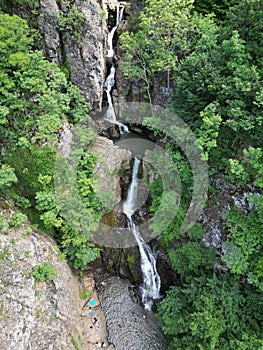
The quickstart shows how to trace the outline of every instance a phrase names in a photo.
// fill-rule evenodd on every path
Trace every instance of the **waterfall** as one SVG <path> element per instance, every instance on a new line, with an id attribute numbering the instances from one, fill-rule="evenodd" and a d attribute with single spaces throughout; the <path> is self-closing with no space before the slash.
<path id="1" fill-rule="evenodd" d="M 129 132 L 129 130 L 127 126 L 118 121 L 117 120 L 116 115 L 113 104 L 111 93 L 111 91 L 115 84 L 115 75 L 116 69 L 113 62 L 112 62 L 110 72 L 106 79 L 104 88 L 107 96 L 108 106 L 107 112 L 106 113 L 105 118 L 112 123 L 118 125 L 120 132 L 120 133 Z M 113 40 L 114 34 L 119 25 L 123 19 L 124 7 L 120 7 L 120 6 L 119 2 L 117 6 L 116 19 L 116 24 L 111 30 L 108 35 L 108 50 L 107 57 L 109 60 L 113 61 L 114 56 L 115 52 L 113 46 Z"/>
<path id="2" fill-rule="evenodd" d="M 143 280 L 142 291 L 142 301 L 146 310 L 151 310 L 154 300 L 161 298 L 160 293 L 161 281 L 156 266 L 156 260 L 154 255 L 150 247 L 143 239 L 140 233 L 139 229 L 133 221 L 132 216 L 137 208 L 138 175 L 138 172 L 140 164 L 140 160 L 135 157 L 132 176 L 132 180 L 129 186 L 127 195 L 126 199 L 123 204 L 123 210 L 127 217 L 128 221 L 128 226 L 135 238 L 138 245 L 141 257 L 141 268 Z"/>
<path id="3" fill-rule="evenodd" d="M 115 53 L 113 46 L 113 39 L 115 32 L 122 20 L 123 18 L 124 8 L 123 6 L 120 10 L 120 6 L 119 2 L 117 6 L 116 19 L 116 23 L 115 25 L 108 34 L 108 50 L 107 57 L 109 58 L 113 58 Z"/>

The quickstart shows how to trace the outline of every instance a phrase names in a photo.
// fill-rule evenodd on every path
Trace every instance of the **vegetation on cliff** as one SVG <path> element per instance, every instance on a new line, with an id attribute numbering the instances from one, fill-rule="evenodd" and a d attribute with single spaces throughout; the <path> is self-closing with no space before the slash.
<path id="1" fill-rule="evenodd" d="M 162 302 L 158 304 L 158 315 L 164 332 L 168 337 L 171 349 L 228 350 L 263 349 L 262 331 L 263 327 L 263 240 L 262 236 L 263 210 L 263 156 L 261 131 L 263 122 L 263 87 L 262 83 L 263 63 L 262 57 L 263 37 L 262 22 L 263 8 L 261 0 L 196 1 L 188 0 L 146 0 L 144 8 L 133 20 L 128 30 L 121 35 L 121 45 L 124 55 L 123 70 L 129 81 L 136 81 L 143 90 L 147 102 L 152 102 L 154 79 L 161 74 L 166 77 L 166 90 L 172 94 L 172 101 L 168 108 L 186 122 L 196 135 L 209 167 L 209 175 L 214 179 L 223 178 L 225 183 L 232 186 L 241 193 L 249 192 L 247 199 L 249 209 L 233 205 L 223 218 L 225 235 L 224 249 L 217 249 L 203 245 L 203 228 L 199 222 L 186 234 L 179 230 L 192 194 L 192 170 L 182 151 L 175 142 L 167 142 L 166 147 L 178 169 L 183 186 L 183 198 L 177 216 L 162 233 L 161 242 L 168 254 L 171 266 L 178 275 L 178 283 L 170 289 Z M 73 267 L 83 269 L 98 256 L 100 250 L 88 241 L 86 235 L 79 235 L 64 219 L 54 191 L 54 168 L 58 155 L 56 145 L 65 122 L 72 124 L 87 119 L 90 108 L 77 87 L 70 82 L 58 66 L 44 59 L 42 52 L 36 49 L 36 32 L 30 30 L 25 20 L 5 13 L 12 6 L 5 1 L 0 6 L 0 140 L 1 144 L 0 169 L 0 196 L 21 209 L 7 222 L 0 216 L 0 224 L 2 228 L 19 225 L 28 217 L 39 228 L 53 236 Z M 99 219 L 101 206 L 94 189 L 93 169 L 97 160 L 95 156 L 87 152 L 82 156 L 77 173 L 78 190 L 91 217 Z M 151 211 L 153 215 L 158 209 L 163 186 L 159 178 L 151 186 L 153 201 Z M 75 15 L 70 18 L 60 17 L 59 28 L 64 31 L 68 25 L 71 32 L 75 30 Z M 211 182 L 208 199 L 218 203 L 221 193 Z M 34 10 L 36 1 L 25 1 L 28 7 Z M 2 256 L 9 252 L 1 252 Z"/>
<path id="2" fill-rule="evenodd" d="M 262 331 L 263 261 L 262 217 L 263 211 L 263 164 L 262 141 L 263 110 L 262 23 L 263 6 L 260 0 L 226 1 L 165 1 L 147 0 L 145 8 L 131 24 L 130 29 L 120 36 L 124 54 L 124 72 L 129 79 L 136 81 L 147 91 L 146 101 L 150 102 L 155 80 L 159 73 L 166 74 L 167 86 L 172 94 L 172 102 L 168 107 L 194 130 L 209 166 L 209 173 L 214 179 L 223 175 L 225 183 L 235 187 L 237 192 L 249 192 L 250 209 L 235 206 L 224 216 L 226 239 L 223 251 L 204 246 L 202 227 L 197 223 L 186 235 L 180 232 L 181 223 L 191 195 L 192 174 L 189 163 L 176 143 L 167 143 L 167 151 L 172 154 L 179 171 L 183 189 L 183 199 L 176 218 L 163 232 L 161 239 L 168 252 L 171 265 L 180 277 L 180 284 L 171 288 L 164 300 L 159 304 L 158 313 L 164 331 L 170 339 L 170 349 L 263 349 Z M 157 211 L 162 193 L 161 181 L 157 180 L 152 186 L 153 204 L 151 210 L 153 214 Z M 222 194 L 210 184 L 209 197 L 216 202 Z M 216 262 L 218 269 L 213 268 Z"/>
<path id="3" fill-rule="evenodd" d="M 0 194 L 8 200 L 13 199 L 16 205 L 27 214 L 34 224 L 54 237 L 67 257 L 70 264 L 76 268 L 83 268 L 98 256 L 100 250 L 87 241 L 86 237 L 80 235 L 71 228 L 62 217 L 60 207 L 55 197 L 53 176 L 58 153 L 56 146 L 64 121 L 73 124 L 82 120 L 88 120 L 89 105 L 81 94 L 78 88 L 67 80 L 65 75 L 57 65 L 46 60 L 40 51 L 34 50 L 34 33 L 29 28 L 26 21 L 16 16 L 0 13 L 0 74 L 1 78 L 0 97 L 0 136 L 2 149 L 0 175 Z M 96 211 L 99 207 L 99 201 L 95 198 L 93 186 L 92 170 L 96 163 L 96 157 L 85 153 L 79 165 L 77 185 L 84 200 L 87 210 Z"/>

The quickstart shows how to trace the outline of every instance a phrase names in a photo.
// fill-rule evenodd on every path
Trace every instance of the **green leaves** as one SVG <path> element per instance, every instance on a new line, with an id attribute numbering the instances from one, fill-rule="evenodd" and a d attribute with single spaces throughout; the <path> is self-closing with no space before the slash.
<path id="1" fill-rule="evenodd" d="M 223 258 L 226 262 L 232 273 L 233 273 L 239 276 L 246 276 L 257 286 L 263 291 L 263 272 L 262 268 L 263 256 L 262 252 L 263 248 L 262 228 L 263 222 L 263 205 L 262 198 L 254 196 L 255 197 L 249 199 L 257 206 L 257 210 L 254 210 L 247 214 L 236 209 L 230 212 L 227 217 L 226 225 L 229 230 L 229 242 L 226 243 L 226 251 Z"/>
<path id="2" fill-rule="evenodd" d="M 201 114 L 210 106 L 216 106 L 213 114 L 221 116 L 223 128 L 221 134 L 227 128 L 231 130 L 237 139 L 250 139 L 259 145 L 263 119 L 262 98 L 261 65 L 253 61 L 249 47 L 249 37 L 245 37 L 241 31 L 230 28 L 227 22 L 224 27 L 217 26 L 211 16 L 203 18 L 194 15 L 191 19 L 191 28 L 189 32 L 191 39 L 190 45 L 191 49 L 188 55 L 182 59 L 175 69 L 174 80 L 175 90 L 172 105 L 175 112 L 191 126 L 200 128 L 202 124 Z M 235 11 L 235 6 L 228 12 Z"/>
<path id="3" fill-rule="evenodd" d="M 182 244 L 182 246 L 178 246 L 174 249 L 169 251 L 169 254 L 168 254 L 171 265 L 175 271 L 176 271 L 186 280 L 192 280 L 193 276 L 197 276 L 200 274 L 200 270 L 208 272 L 213 270 L 214 266 L 215 258 L 215 250 L 212 248 L 204 247 L 201 243 L 197 242 L 193 242 L 189 241 Z"/>
<path id="4" fill-rule="evenodd" d="M 121 35 L 121 46 L 125 53 L 123 67 L 124 73 L 130 78 L 138 80 L 143 80 L 148 90 L 148 97 L 150 100 L 149 92 L 149 88 L 152 82 L 154 75 L 159 72 L 171 72 L 175 67 L 177 63 L 176 53 L 180 51 L 180 46 L 183 42 L 183 38 L 185 34 L 190 11 L 193 0 L 179 0 L 164 1 L 148 0 L 147 5 L 144 10 L 140 15 L 140 23 L 130 33 L 126 32 Z M 169 76 L 167 83 L 169 86 Z"/>
<path id="5" fill-rule="evenodd" d="M 85 17 L 85 15 L 81 12 L 78 9 L 74 4 L 66 15 L 65 14 L 65 13 L 61 11 L 57 17 L 58 21 L 57 28 L 61 31 L 66 31 L 70 33 L 76 41 L 80 39 L 80 35 L 84 29 Z"/>
<path id="6" fill-rule="evenodd" d="M 16 54 L 22 54 L 22 53 L 26 54 L 28 52 L 29 48 L 33 41 L 27 24 L 24 20 L 17 16 L 10 16 L 6 14 L 0 14 L 0 67 L 4 67 L 10 63 L 9 60 L 10 56 Z"/>
<path id="7" fill-rule="evenodd" d="M 49 282 L 54 278 L 57 276 L 57 272 L 55 268 L 48 262 L 44 262 L 44 263 L 35 266 L 33 270 L 32 274 L 35 280 L 35 284 L 36 283 L 43 281 Z"/>
<path id="8" fill-rule="evenodd" d="M 243 154 L 241 155 L 240 159 L 235 159 L 229 158 L 229 166 L 227 170 L 229 179 L 234 182 L 238 181 L 238 182 L 243 184 L 246 182 L 253 182 L 255 186 L 263 188 L 263 153 L 262 148 L 247 147 L 249 148 L 243 150 Z"/>
<path id="9" fill-rule="evenodd" d="M 258 303 L 263 294 L 248 287 L 239 285 L 239 282 L 233 281 L 226 276 L 218 277 L 215 274 L 212 278 L 203 277 L 195 278 L 183 287 L 172 287 L 167 294 L 166 298 L 158 305 L 158 316 L 161 321 L 164 333 L 167 334 L 171 342 L 169 349 L 192 350 L 200 349 L 211 350 L 235 350 L 248 349 L 251 344 L 257 345 L 254 349 L 261 349 L 260 344 L 262 344 L 262 319 L 261 315 L 263 306 L 262 301 Z"/>
<path id="10" fill-rule="evenodd" d="M 41 143 L 45 142 L 56 143 L 57 139 L 57 134 L 61 127 L 63 122 L 69 119 L 71 121 L 78 121 L 87 117 L 89 106 L 81 95 L 78 89 L 68 82 L 63 72 L 54 64 L 44 59 L 42 53 L 37 51 L 33 52 L 29 49 L 32 42 L 30 35 L 30 31 L 25 21 L 15 16 L 11 16 L 0 14 L 0 75 L 1 79 L 0 88 L 0 133 L 5 140 L 12 141 L 17 141 L 17 133 L 20 137 L 25 137 Z"/>
<path id="11" fill-rule="evenodd" d="M 12 195 L 18 205 L 22 206 L 28 213 L 31 220 L 41 229 L 56 237 L 58 243 L 73 267 L 84 269 L 88 263 L 97 257 L 100 250 L 88 242 L 91 233 L 86 231 L 85 223 L 89 222 L 93 227 L 100 217 L 100 203 L 95 194 L 93 171 L 96 161 L 96 157 L 89 154 L 84 155 L 78 169 L 78 190 L 85 204 L 87 214 L 85 218 L 81 218 L 74 200 L 71 204 L 73 219 L 82 230 L 83 234 L 76 232 L 68 226 L 62 215 L 55 193 L 53 179 L 55 164 L 58 153 L 55 147 L 63 122 L 74 122 L 87 121 L 90 107 L 76 86 L 68 82 L 65 75 L 58 66 L 45 60 L 41 52 L 30 50 L 34 39 L 25 21 L 16 16 L 0 14 L 0 138 L 4 145 L 10 145 L 5 150 L 5 163 L 0 170 L 0 194 L 7 196 L 13 191 Z M 69 30 L 75 38 L 81 31 L 85 16 L 74 7 L 66 17 L 61 17 L 60 30 Z M 51 279 L 53 270 L 47 265 L 36 267 L 34 274 L 36 280 Z M 91 133 L 86 133 L 81 141 L 91 138 Z M 30 0 L 27 5 L 32 6 L 36 2 Z M 13 222 L 17 223 L 19 218 L 14 217 Z"/>
<path id="12" fill-rule="evenodd" d="M 13 183 L 17 183 L 17 181 L 18 181 L 13 168 L 6 164 L 1 164 L 0 173 L 0 193 L 6 189 L 12 186 Z"/>
<path id="13" fill-rule="evenodd" d="M 209 155 L 210 150 L 216 147 L 217 145 L 217 139 L 219 135 L 219 130 L 222 119 L 220 115 L 216 114 L 215 115 L 216 105 L 212 104 L 211 104 L 207 106 L 203 112 L 200 112 L 200 116 L 202 117 L 203 122 L 201 125 L 200 129 L 198 129 L 196 133 L 200 144 L 200 146 L 204 153 L 204 160 L 208 161 Z"/>

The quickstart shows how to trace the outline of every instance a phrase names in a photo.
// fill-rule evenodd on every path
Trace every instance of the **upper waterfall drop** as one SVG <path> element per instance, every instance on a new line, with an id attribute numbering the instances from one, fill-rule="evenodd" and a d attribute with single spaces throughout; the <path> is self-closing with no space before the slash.
<path id="1" fill-rule="evenodd" d="M 134 158 L 134 164 L 132 174 L 132 179 L 128 189 L 127 197 L 123 204 L 123 211 L 126 215 L 128 220 L 128 226 L 135 238 L 138 245 L 141 257 L 141 267 L 143 280 L 142 293 L 142 301 L 146 310 L 151 310 L 154 300 L 161 298 L 160 292 L 161 284 L 161 280 L 156 267 L 156 259 L 150 247 L 143 239 L 138 228 L 132 218 L 132 216 L 137 209 L 138 180 L 138 176 L 139 168 L 141 162 L 139 158 Z"/>
<path id="2" fill-rule="evenodd" d="M 127 126 L 117 120 L 116 114 L 114 109 L 112 97 L 111 92 L 115 84 L 115 76 L 116 70 L 115 66 L 113 62 L 115 53 L 113 46 L 113 40 L 114 34 L 119 25 L 123 19 L 124 11 L 125 7 L 121 4 L 119 2 L 117 6 L 116 17 L 116 21 L 115 25 L 108 34 L 108 49 L 107 58 L 112 61 L 111 68 L 109 74 L 106 79 L 104 89 L 107 96 L 108 108 L 106 113 L 105 118 L 112 123 L 118 125 L 121 134 L 130 132 Z"/>
<path id="3" fill-rule="evenodd" d="M 107 57 L 108 59 L 112 59 L 114 57 L 115 53 L 113 46 L 113 38 L 116 30 L 123 19 L 123 16 L 125 7 L 122 4 L 122 7 L 120 7 L 121 5 L 119 2 L 117 6 L 116 21 L 115 25 L 108 34 L 108 50 Z"/>

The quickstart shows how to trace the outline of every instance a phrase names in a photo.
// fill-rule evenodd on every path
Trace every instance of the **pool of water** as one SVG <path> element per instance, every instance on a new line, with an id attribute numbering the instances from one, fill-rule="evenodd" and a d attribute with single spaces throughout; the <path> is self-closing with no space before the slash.
<path id="1" fill-rule="evenodd" d="M 120 139 L 119 139 L 114 143 L 117 145 L 122 148 L 127 149 L 133 152 L 133 154 L 139 157 L 140 158 L 144 156 L 146 150 L 150 150 L 154 149 L 155 145 L 155 144 L 148 139 L 147 136 L 138 134 L 139 133 L 128 132 L 130 133 L 125 133 L 121 135 Z"/>

